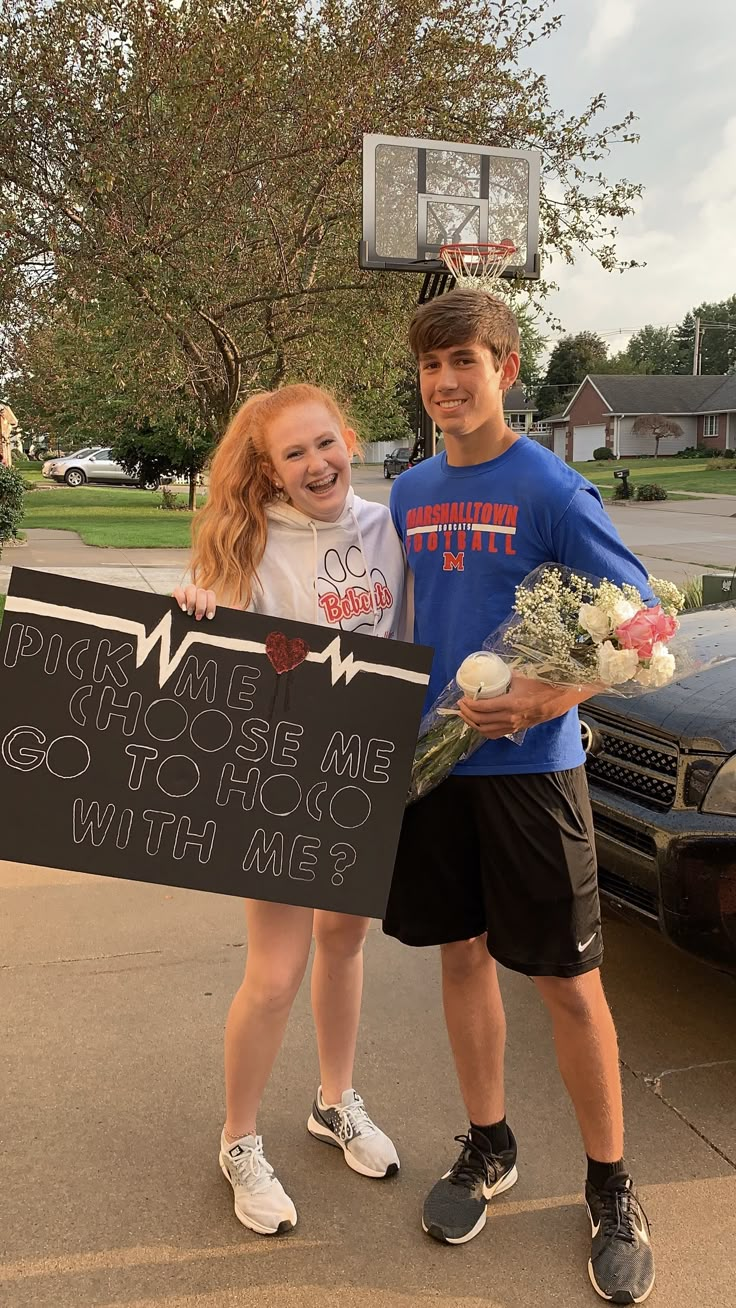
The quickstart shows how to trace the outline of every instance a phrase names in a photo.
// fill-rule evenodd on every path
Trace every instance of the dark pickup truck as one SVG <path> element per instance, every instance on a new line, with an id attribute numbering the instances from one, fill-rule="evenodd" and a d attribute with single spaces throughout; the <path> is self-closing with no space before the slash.
<path id="1" fill-rule="evenodd" d="M 723 661 L 641 698 L 594 697 L 579 708 L 594 819 L 601 893 L 607 898 L 658 927 L 671 941 L 690 952 L 736 974 L 736 603 L 682 614 L 681 633 L 704 661 L 721 655 Z"/>
<path id="2" fill-rule="evenodd" d="M 385 457 L 383 466 L 384 470 L 384 478 L 388 479 L 397 476 L 411 466 L 411 449 L 408 447 L 403 447 L 395 450 Z"/>

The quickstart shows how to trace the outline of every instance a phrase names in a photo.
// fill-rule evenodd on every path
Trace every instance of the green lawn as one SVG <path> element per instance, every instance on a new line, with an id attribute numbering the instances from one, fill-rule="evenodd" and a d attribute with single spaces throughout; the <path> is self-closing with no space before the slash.
<path id="1" fill-rule="evenodd" d="M 614 469 L 623 466 L 628 467 L 630 471 L 629 486 L 635 486 L 640 483 L 658 483 L 670 492 L 685 491 L 736 495 L 736 460 L 731 460 L 729 468 L 713 469 L 710 459 L 649 458 L 645 459 L 594 461 L 577 463 L 573 465 L 582 475 L 595 484 L 603 491 L 612 489 L 616 483 L 613 476 Z"/>
<path id="2" fill-rule="evenodd" d="M 34 460 L 25 460 L 14 458 L 13 462 L 13 466 L 27 481 L 38 482 L 42 481 L 42 462 Z"/>
<path id="3" fill-rule="evenodd" d="M 190 527 L 192 515 L 189 511 L 164 511 L 159 508 L 160 492 L 110 488 L 98 489 L 73 489 L 64 487 L 33 492 L 26 497 L 23 529 L 45 528 L 77 532 L 84 542 L 93 546 L 125 548 L 187 548 L 190 543 Z M 184 503 L 187 492 L 183 487 L 182 496 Z"/>

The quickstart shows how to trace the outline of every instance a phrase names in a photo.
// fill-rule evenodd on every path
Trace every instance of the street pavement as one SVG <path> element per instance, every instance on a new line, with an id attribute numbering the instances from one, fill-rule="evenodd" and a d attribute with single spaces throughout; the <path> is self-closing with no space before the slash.
<path id="1" fill-rule="evenodd" d="M 467 1247 L 444 1248 L 423 1235 L 419 1221 L 422 1196 L 457 1154 L 453 1136 L 466 1127 L 442 1020 L 437 950 L 409 951 L 371 929 L 366 949 L 366 989 L 356 1082 L 374 1115 L 395 1138 L 402 1160 L 401 1176 L 384 1183 L 361 1178 L 304 1130 L 318 1074 L 306 985 L 297 1000 L 260 1120 L 269 1156 L 297 1202 L 300 1222 L 291 1236 L 268 1240 L 245 1231 L 233 1217 L 230 1191 L 216 1164 L 222 1109 L 221 1042 L 226 1010 L 242 974 L 246 945 L 241 906 L 225 897 L 0 862 L 0 988 L 5 1035 L 0 1095 L 0 1302 L 10 1308 L 415 1308 L 431 1303 L 441 1308 L 591 1308 L 597 1301 L 586 1276 L 589 1228 L 581 1202 L 583 1158 L 573 1115 L 557 1074 L 548 1021 L 530 980 L 505 971 L 501 979 L 508 1012 L 508 1115 L 520 1145 L 518 1185 L 492 1204 L 487 1229 Z M 651 1222 L 659 1270 L 651 1303 L 667 1308 L 725 1308 L 734 1303 L 736 1239 L 736 982 L 679 953 L 642 926 L 612 917 L 607 922 L 604 979 L 619 1031 L 627 1123 L 627 1154 Z M 617 508 L 625 530 L 661 564 L 686 562 L 716 539 L 714 562 L 736 561 L 736 519 L 698 504 Z M 187 564 L 181 551 L 81 551 L 71 558 L 48 532 L 2 558 L 167 593 Z M 371 469 L 356 474 L 358 492 L 380 498 L 388 489 Z M 40 785 L 36 799 L 41 822 L 47 795 Z"/>

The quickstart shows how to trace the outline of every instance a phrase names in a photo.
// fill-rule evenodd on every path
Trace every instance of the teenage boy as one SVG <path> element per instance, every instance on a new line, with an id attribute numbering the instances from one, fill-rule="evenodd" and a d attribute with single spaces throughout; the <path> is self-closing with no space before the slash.
<path id="1" fill-rule="evenodd" d="M 593 688 L 560 688 L 515 675 L 509 693 L 498 699 L 462 702 L 462 716 L 489 739 L 452 777 L 406 811 L 384 930 L 410 946 L 441 945 L 444 1012 L 460 1085 L 470 1124 L 459 1159 L 431 1190 L 424 1203 L 423 1228 L 439 1241 L 460 1245 L 484 1228 L 488 1200 L 515 1184 L 517 1145 L 505 1117 L 503 1076 L 505 1020 L 495 963 L 531 976 L 552 1018 L 558 1065 L 573 1103 L 587 1154 L 586 1200 L 593 1237 L 588 1273 L 598 1295 L 616 1303 L 642 1303 L 655 1281 L 648 1225 L 623 1158 L 623 1117 L 616 1033 L 600 980 L 602 941 L 592 823 L 577 708 Z M 511 613 L 516 585 L 538 565 L 551 562 L 637 586 L 646 599 L 651 596 L 645 570 L 618 538 L 595 487 L 543 446 L 511 431 L 504 420 L 503 397 L 519 373 L 519 330 L 509 307 L 482 291 L 458 288 L 419 307 L 410 326 L 410 343 L 419 366 L 423 405 L 444 434 L 445 452 L 404 473 L 392 489 L 391 510 L 414 576 L 415 640 L 435 648 L 428 703 L 452 680 L 459 665 Z M 522 728 L 528 729 L 521 747 L 504 737 Z"/>

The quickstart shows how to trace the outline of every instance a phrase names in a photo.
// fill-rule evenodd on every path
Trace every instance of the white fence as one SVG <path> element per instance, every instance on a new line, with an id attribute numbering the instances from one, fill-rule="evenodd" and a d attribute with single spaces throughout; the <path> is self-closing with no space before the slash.
<path id="1" fill-rule="evenodd" d="M 370 442 L 363 445 L 364 455 L 364 461 L 366 465 L 370 465 L 383 464 L 384 458 L 399 448 L 411 448 L 411 443 L 407 442 L 403 445 L 399 442 Z M 360 462 L 358 459 L 354 462 Z"/>

